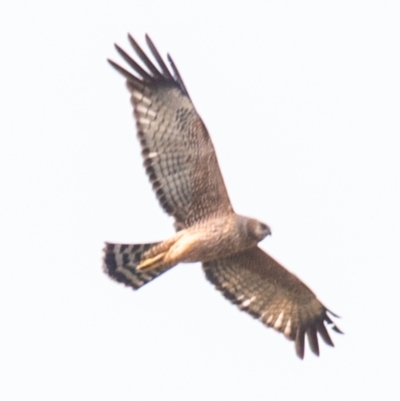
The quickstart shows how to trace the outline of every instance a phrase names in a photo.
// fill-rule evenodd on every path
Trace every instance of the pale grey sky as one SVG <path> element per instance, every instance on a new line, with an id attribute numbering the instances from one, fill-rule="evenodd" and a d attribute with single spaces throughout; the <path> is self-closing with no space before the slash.
<path id="1" fill-rule="evenodd" d="M 0 280 L 0 399 L 5 400 L 281 400 L 397 400 L 399 396 L 399 272 L 400 78 L 399 31 L 400 7 L 398 1 L 231 1 L 66 1 L 9 1 L 0 8 L 1 79 L 0 84 L 0 233 L 2 246 Z M 101 251 L 104 241 L 139 243 L 160 240 L 173 233 L 172 221 L 161 211 L 144 174 L 129 98 L 122 78 L 106 64 L 106 57 L 120 60 L 112 46 L 115 41 L 128 50 L 127 31 L 144 45 L 144 33 L 149 33 L 162 54 L 171 52 L 198 111 L 210 131 L 233 205 L 238 212 L 258 218 L 271 226 L 273 233 L 260 246 L 308 284 L 324 304 L 343 317 L 336 322 L 346 335 L 331 334 L 336 348 L 321 345 L 321 358 L 316 358 L 307 348 L 304 362 L 295 357 L 294 345 L 229 304 L 205 279 L 200 265 L 180 265 L 136 293 L 108 279 L 101 271 Z"/>

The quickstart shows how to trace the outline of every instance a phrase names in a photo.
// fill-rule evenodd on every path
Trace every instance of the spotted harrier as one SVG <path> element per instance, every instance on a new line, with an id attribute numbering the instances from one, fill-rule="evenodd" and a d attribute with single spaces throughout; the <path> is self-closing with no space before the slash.
<path id="1" fill-rule="evenodd" d="M 135 289 L 139 288 L 181 262 L 201 262 L 207 279 L 230 301 L 266 325 L 284 334 L 287 339 L 294 341 L 296 354 L 303 359 L 305 336 L 313 353 L 319 355 L 318 334 L 328 345 L 334 346 L 325 323 L 337 332 L 342 333 L 328 315 L 329 311 L 306 285 L 258 247 L 258 243 L 271 233 L 269 226 L 257 220 L 236 214 L 233 209 L 220 171 L 215 151 L 207 129 L 196 111 L 182 79 L 171 57 L 167 55 L 170 68 L 165 63 L 150 38 L 146 34 L 146 41 L 155 62 L 151 60 L 132 37 L 128 35 L 129 40 L 142 66 L 116 44 L 117 51 L 132 69 L 134 74 L 123 68 L 112 60 L 107 60 L 125 79 L 131 98 L 145 169 L 160 204 L 166 213 L 173 217 L 176 233 L 165 241 L 145 244 L 105 244 L 103 266 L 105 272 L 113 279 Z"/>

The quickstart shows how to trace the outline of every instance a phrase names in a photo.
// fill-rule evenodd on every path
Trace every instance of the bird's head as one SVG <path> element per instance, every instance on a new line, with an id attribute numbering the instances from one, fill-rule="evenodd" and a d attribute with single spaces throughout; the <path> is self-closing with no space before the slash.
<path id="1" fill-rule="evenodd" d="M 259 241 L 263 240 L 266 236 L 271 235 L 271 230 L 269 226 L 255 219 L 250 219 L 249 218 L 247 227 L 250 235 L 255 238 Z"/>

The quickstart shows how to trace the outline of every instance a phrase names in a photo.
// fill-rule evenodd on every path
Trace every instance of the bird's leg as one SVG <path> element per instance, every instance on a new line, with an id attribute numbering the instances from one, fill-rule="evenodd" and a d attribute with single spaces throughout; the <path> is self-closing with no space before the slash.
<path id="1" fill-rule="evenodd" d="M 137 270 L 147 270 L 154 269 L 161 266 L 162 264 L 162 260 L 166 254 L 168 252 L 163 252 L 161 253 L 160 253 L 154 257 L 145 259 L 139 263 L 138 267 L 137 265 Z"/>
<path id="2" fill-rule="evenodd" d="M 171 249 L 182 236 L 183 234 L 183 230 L 172 237 L 161 243 L 156 245 L 143 254 L 140 263 L 136 266 L 137 270 L 145 271 L 155 269 L 160 267 L 164 267 L 173 263 L 172 265 L 179 261 L 172 255 L 169 252 Z"/>

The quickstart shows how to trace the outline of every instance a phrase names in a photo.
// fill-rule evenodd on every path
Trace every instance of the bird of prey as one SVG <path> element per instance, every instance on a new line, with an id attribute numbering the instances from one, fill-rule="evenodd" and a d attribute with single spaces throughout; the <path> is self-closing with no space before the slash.
<path id="1" fill-rule="evenodd" d="M 176 233 L 165 241 L 145 244 L 125 244 L 105 243 L 103 269 L 113 279 L 135 289 L 139 288 L 181 262 L 201 262 L 207 279 L 230 301 L 266 325 L 284 334 L 287 339 L 294 341 L 297 355 L 303 359 L 305 336 L 307 336 L 310 349 L 319 356 L 318 334 L 328 345 L 334 346 L 325 323 L 336 331 L 341 332 L 328 315 L 329 310 L 319 301 L 311 290 L 270 256 L 258 247 L 258 243 L 271 233 L 269 226 L 257 220 L 236 214 L 231 204 L 219 167 L 215 151 L 208 132 L 193 104 L 183 81 L 171 57 L 167 55 L 170 68 L 166 65 L 150 38 L 146 34 L 146 41 L 155 62 L 151 60 L 132 37 L 127 35 L 141 65 L 117 45 L 115 47 L 120 55 L 131 68 L 132 73 L 111 60 L 109 62 L 125 79 L 131 98 L 145 169 L 160 204 L 166 213 L 173 217 Z"/>

